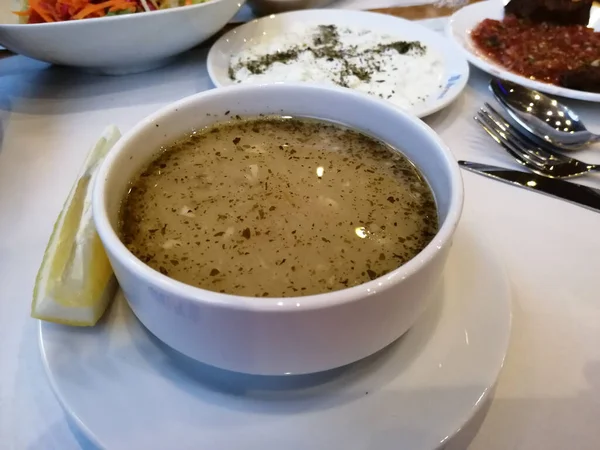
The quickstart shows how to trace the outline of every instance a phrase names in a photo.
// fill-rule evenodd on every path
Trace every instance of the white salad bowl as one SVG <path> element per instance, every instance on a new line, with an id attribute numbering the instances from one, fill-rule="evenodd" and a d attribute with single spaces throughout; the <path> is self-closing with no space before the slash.
<path id="1" fill-rule="evenodd" d="M 18 17 L 12 11 L 23 9 L 20 4 L 11 0 L 0 0 L 0 44 L 12 51 L 29 57 L 54 64 L 71 66 L 114 75 L 139 72 L 160 66 L 168 62 L 169 58 L 194 47 L 214 35 L 233 17 L 243 4 L 245 0 L 211 0 L 205 3 L 157 11 L 107 17 L 38 24 L 18 24 Z"/>
<path id="2" fill-rule="evenodd" d="M 266 375 L 299 374 L 327 370 L 356 361 L 374 353 L 396 340 L 410 328 L 425 309 L 441 275 L 462 209 L 463 197 L 462 179 L 456 162 L 450 152 L 433 130 L 420 120 L 385 102 L 348 89 L 304 84 L 274 84 L 237 86 L 213 90 L 189 97 L 164 108 L 139 123 L 117 143 L 99 169 L 93 192 L 93 215 L 96 227 L 129 305 L 138 318 L 155 336 L 183 354 L 207 364 L 234 371 Z M 261 114 L 272 114 L 311 117 L 341 123 L 380 139 L 399 149 L 420 169 L 434 191 L 441 227 L 432 242 L 410 261 L 388 274 L 358 286 L 319 295 L 283 298 L 255 298 L 223 294 L 190 286 L 172 279 L 154 270 L 135 257 L 119 239 L 119 208 L 133 177 L 150 162 L 159 149 L 189 132 L 235 115 L 255 116 Z"/>

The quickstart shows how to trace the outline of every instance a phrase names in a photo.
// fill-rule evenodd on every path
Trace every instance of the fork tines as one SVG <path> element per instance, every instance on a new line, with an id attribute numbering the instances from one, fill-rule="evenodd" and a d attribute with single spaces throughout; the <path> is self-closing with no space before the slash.
<path id="1" fill-rule="evenodd" d="M 534 158 L 525 150 L 526 145 L 522 138 L 513 131 L 510 126 L 495 109 L 486 103 L 480 109 L 475 117 L 475 119 L 490 136 L 521 164 L 528 167 L 533 170 L 543 170 L 543 163 Z"/>
<path id="2" fill-rule="evenodd" d="M 581 175 L 590 171 L 586 164 L 572 158 L 567 157 L 540 147 L 511 125 L 490 104 L 485 103 L 474 118 L 490 136 L 508 152 L 513 158 L 533 172 L 544 176 L 562 178 Z"/>

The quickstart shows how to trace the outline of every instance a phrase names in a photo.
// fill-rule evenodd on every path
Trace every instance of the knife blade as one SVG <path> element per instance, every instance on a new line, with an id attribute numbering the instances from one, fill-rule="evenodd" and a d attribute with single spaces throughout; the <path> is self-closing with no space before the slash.
<path id="1" fill-rule="evenodd" d="M 509 184 L 556 198 L 578 205 L 600 213 L 600 190 L 558 179 L 547 178 L 533 173 L 518 171 L 490 165 L 467 161 L 458 161 L 459 166 L 466 170 Z"/>

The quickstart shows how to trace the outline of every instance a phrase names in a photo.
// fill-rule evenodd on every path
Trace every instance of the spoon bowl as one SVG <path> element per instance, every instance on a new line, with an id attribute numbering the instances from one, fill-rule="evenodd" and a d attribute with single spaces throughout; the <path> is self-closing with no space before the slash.
<path id="1" fill-rule="evenodd" d="M 536 91 L 505 80 L 493 79 L 490 84 L 490 89 L 498 102 L 502 105 L 513 120 L 532 136 L 557 148 L 569 151 L 582 149 L 600 140 L 600 136 L 589 131 L 576 113 L 556 100 Z"/>

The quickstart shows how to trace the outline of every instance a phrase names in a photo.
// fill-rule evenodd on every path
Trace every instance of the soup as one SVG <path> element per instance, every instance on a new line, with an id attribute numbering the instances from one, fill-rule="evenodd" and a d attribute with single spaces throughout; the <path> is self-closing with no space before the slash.
<path id="1" fill-rule="evenodd" d="M 267 116 L 219 123 L 196 132 L 165 148 L 132 182 L 121 211 L 121 232 L 123 242 L 136 257 L 163 274 L 190 285 L 223 293 L 257 297 L 286 297 L 324 293 L 358 285 L 392 271 L 415 256 L 431 241 L 438 228 L 437 211 L 433 195 L 426 181 L 406 157 L 383 142 L 337 124 L 309 119 Z"/>

